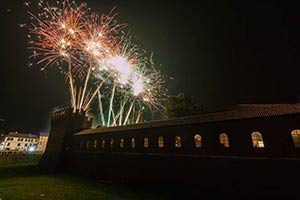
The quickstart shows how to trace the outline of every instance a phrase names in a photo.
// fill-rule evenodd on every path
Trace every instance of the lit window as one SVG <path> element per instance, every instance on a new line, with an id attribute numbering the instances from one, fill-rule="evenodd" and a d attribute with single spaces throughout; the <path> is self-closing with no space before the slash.
<path id="1" fill-rule="evenodd" d="M 161 135 L 158 139 L 158 144 L 159 148 L 163 148 L 164 146 L 164 139 Z"/>
<path id="2" fill-rule="evenodd" d="M 253 132 L 251 135 L 254 149 L 255 148 L 263 148 L 264 146 L 264 144 L 262 136 L 259 132 L 255 131 L 257 132 Z"/>
<path id="3" fill-rule="evenodd" d="M 227 134 L 225 133 L 221 133 L 219 137 L 220 137 L 220 142 L 224 147 L 229 148 L 229 139 Z"/>
<path id="4" fill-rule="evenodd" d="M 101 143 L 101 147 L 104 148 L 105 148 L 105 142 L 106 144 L 105 139 L 103 139 Z"/>
<path id="5" fill-rule="evenodd" d="M 121 138 L 120 143 L 120 147 L 123 148 L 124 148 L 125 144 L 124 146 L 125 141 L 124 138 Z"/>
<path id="6" fill-rule="evenodd" d="M 300 130 L 293 130 L 291 133 L 291 134 L 294 144 L 295 147 L 300 147 Z"/>
<path id="7" fill-rule="evenodd" d="M 197 133 L 194 137 L 194 139 L 195 147 L 198 148 L 202 147 L 202 139 L 200 135 L 198 134 Z"/>
<path id="8" fill-rule="evenodd" d="M 84 147 L 83 146 L 83 141 L 81 141 L 80 144 L 80 148 Z M 27 143 L 24 145 L 27 146 Z"/>
<path id="9" fill-rule="evenodd" d="M 149 147 L 149 138 L 145 137 L 144 140 L 144 147 L 147 148 Z"/>
<path id="10" fill-rule="evenodd" d="M 86 147 L 89 148 L 90 144 L 89 140 L 88 142 L 87 140 Z"/>
<path id="11" fill-rule="evenodd" d="M 136 145 L 135 138 L 132 138 L 131 141 L 131 147 L 134 148 L 135 148 Z"/>
<path id="12" fill-rule="evenodd" d="M 180 136 L 176 136 L 175 139 L 175 146 L 176 148 L 180 148 L 182 146 L 181 141 L 181 137 Z"/>
<path id="13" fill-rule="evenodd" d="M 94 141 L 93 147 L 96 148 L 97 146 L 97 142 L 99 141 L 95 140 Z"/>
<path id="14" fill-rule="evenodd" d="M 114 146 L 114 141 L 113 137 L 110 141 L 110 147 L 113 148 Z"/>

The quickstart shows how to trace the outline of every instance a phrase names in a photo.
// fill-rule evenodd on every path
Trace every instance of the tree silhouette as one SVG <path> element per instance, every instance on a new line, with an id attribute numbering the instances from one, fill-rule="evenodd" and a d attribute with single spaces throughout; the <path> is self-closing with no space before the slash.
<path id="1" fill-rule="evenodd" d="M 192 98 L 188 97 L 183 93 L 180 93 L 174 96 L 169 96 L 165 104 L 164 117 L 167 118 L 176 118 L 186 116 L 196 115 L 206 113 L 206 111 L 202 108 L 201 108 L 199 104 L 195 102 Z"/>

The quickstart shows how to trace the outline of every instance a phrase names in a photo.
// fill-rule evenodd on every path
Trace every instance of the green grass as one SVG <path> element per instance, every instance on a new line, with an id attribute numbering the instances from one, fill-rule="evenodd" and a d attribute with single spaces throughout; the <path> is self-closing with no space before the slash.
<path id="1" fill-rule="evenodd" d="M 21 154 L 19 155 L 0 155 L 0 166 L 1 168 L 6 167 L 26 166 L 29 165 L 37 165 L 41 157 L 41 155 L 39 155 Z"/>
<path id="2" fill-rule="evenodd" d="M 123 186 L 110 184 L 103 184 L 97 183 L 91 180 L 86 180 L 86 179 L 65 174 L 49 174 L 41 173 L 37 166 L 37 161 L 21 163 L 19 162 L 15 164 L 11 163 L 7 165 L 0 164 L 0 199 L 3 200 L 95 200 L 126 199 L 130 200 L 139 199 L 165 199 L 168 197 L 162 192 L 152 192 L 150 188 L 146 189 L 143 189 L 136 187 Z"/>

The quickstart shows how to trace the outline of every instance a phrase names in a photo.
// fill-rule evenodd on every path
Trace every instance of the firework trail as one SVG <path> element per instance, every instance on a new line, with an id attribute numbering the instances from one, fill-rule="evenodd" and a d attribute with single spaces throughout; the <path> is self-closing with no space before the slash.
<path id="1" fill-rule="evenodd" d="M 105 123 L 105 119 L 104 117 L 103 108 L 102 99 L 100 91 L 98 91 L 98 95 L 99 105 L 99 110 L 100 112 L 102 125 L 106 124 Z"/>

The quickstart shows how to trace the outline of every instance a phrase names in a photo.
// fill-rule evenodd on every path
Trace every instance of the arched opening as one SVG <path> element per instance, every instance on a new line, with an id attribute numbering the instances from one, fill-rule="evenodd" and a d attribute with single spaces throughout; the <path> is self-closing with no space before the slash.
<path id="1" fill-rule="evenodd" d="M 255 148 L 264 148 L 264 144 L 263 139 L 261 133 L 260 133 L 256 131 L 251 134 L 253 146 Z"/>
<path id="2" fill-rule="evenodd" d="M 149 147 L 149 138 L 145 137 L 144 140 L 144 147 L 147 148 Z"/>
<path id="3" fill-rule="evenodd" d="M 202 146 L 202 137 L 198 134 L 197 133 L 194 137 L 194 143 L 196 148 L 201 148 Z"/>
<path id="4" fill-rule="evenodd" d="M 81 141 L 80 144 L 80 148 L 84 147 L 83 146 L 83 141 Z M 27 146 L 27 144 L 24 145 Z"/>
<path id="5" fill-rule="evenodd" d="M 294 143 L 294 146 L 298 148 L 300 147 L 300 130 L 293 130 L 291 133 L 292 138 Z"/>
<path id="6" fill-rule="evenodd" d="M 227 134 L 225 133 L 221 133 L 219 137 L 220 138 L 220 142 L 224 147 L 229 148 L 229 139 Z"/>
<path id="7" fill-rule="evenodd" d="M 113 148 L 114 146 L 114 141 L 113 137 L 110 141 L 110 147 Z"/>
<path id="8" fill-rule="evenodd" d="M 97 146 L 97 140 L 94 140 L 94 142 L 93 147 L 96 148 Z"/>
<path id="9" fill-rule="evenodd" d="M 131 147 L 134 148 L 135 148 L 136 145 L 135 138 L 132 138 L 131 141 Z"/>
<path id="10" fill-rule="evenodd" d="M 124 146 L 125 141 L 124 138 L 121 138 L 120 143 L 120 147 L 123 148 L 124 148 L 125 144 Z"/>
<path id="11" fill-rule="evenodd" d="M 105 148 L 105 144 L 106 142 L 104 138 L 101 143 L 101 147 L 104 148 Z"/>
<path id="12" fill-rule="evenodd" d="M 176 148 L 180 148 L 182 145 L 182 141 L 180 136 L 175 136 L 175 146 Z"/>
<path id="13" fill-rule="evenodd" d="M 89 139 L 86 144 L 86 147 L 89 148 L 90 146 L 90 144 Z"/>
<path id="14" fill-rule="evenodd" d="M 164 139 L 161 135 L 158 139 L 158 144 L 159 148 L 163 148 L 164 146 Z"/>

